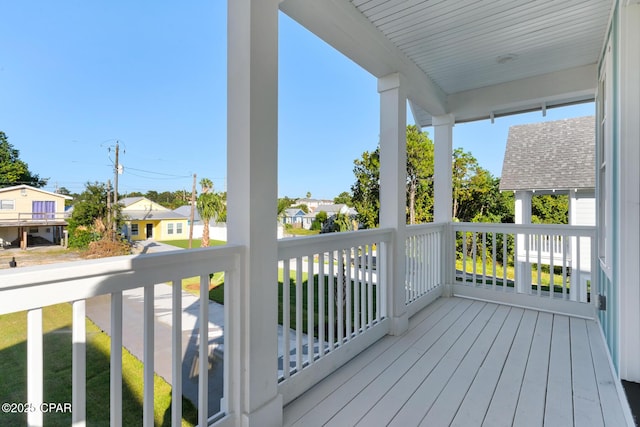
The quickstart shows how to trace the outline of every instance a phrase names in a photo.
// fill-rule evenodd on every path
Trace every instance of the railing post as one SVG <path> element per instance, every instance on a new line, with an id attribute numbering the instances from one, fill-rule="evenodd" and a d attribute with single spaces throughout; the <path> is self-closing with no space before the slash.
<path id="1" fill-rule="evenodd" d="M 451 222 L 443 223 L 441 246 L 441 253 L 442 253 L 440 269 L 441 273 L 441 283 L 443 286 L 443 296 L 450 297 L 453 295 L 453 286 L 455 282 L 456 258 L 456 232 Z"/>

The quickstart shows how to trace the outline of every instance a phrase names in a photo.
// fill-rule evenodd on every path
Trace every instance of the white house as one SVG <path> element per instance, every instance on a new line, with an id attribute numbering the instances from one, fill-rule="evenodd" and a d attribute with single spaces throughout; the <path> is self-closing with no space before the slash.
<path id="1" fill-rule="evenodd" d="M 595 171 L 594 167 L 596 156 L 595 116 L 584 117 L 513 126 L 509 130 L 500 184 L 500 191 L 514 191 L 516 203 L 515 221 L 518 224 L 530 224 L 532 196 L 548 194 L 563 194 L 568 196 L 569 202 L 568 224 L 576 226 L 592 226 L 596 225 Z M 561 236 L 553 238 L 547 235 L 520 236 L 517 247 L 520 273 L 530 282 L 531 264 L 540 261 L 548 265 L 553 258 L 553 265 L 571 267 L 574 272 L 573 276 L 585 282 L 591 281 L 591 254 L 590 245 L 585 242 L 579 245 L 575 238 L 566 239 Z"/>
<path id="2" fill-rule="evenodd" d="M 215 248 L 0 271 L 0 314 L 28 310 L 28 403 L 43 402 L 42 306 L 63 302 L 73 304 L 73 423 L 86 422 L 86 344 L 84 299 L 99 295 L 111 295 L 110 424 L 122 424 L 122 299 L 124 290 L 144 286 L 144 424 L 153 424 L 154 320 L 153 283 L 173 282 L 172 343 L 170 355 L 173 368 L 171 424 L 181 425 L 182 344 L 180 280 L 197 275 L 201 277 L 199 356 L 191 366 L 204 373 L 209 367 L 207 279 L 212 271 L 225 271 L 224 387 L 220 414 L 208 418 L 208 375 L 199 375 L 198 424 L 222 426 L 361 425 L 635 425 L 620 380 L 640 381 L 640 168 L 640 2 L 636 0 L 590 0 L 554 2 L 491 0 L 456 2 L 416 0 L 228 0 L 227 83 L 227 169 L 228 245 Z M 278 112 L 278 27 L 280 10 L 377 78 L 380 101 L 380 229 L 278 240 L 273 222 L 277 209 L 278 141 Z M 458 223 L 452 221 L 452 153 L 454 124 L 596 100 L 596 226 Z M 496 266 L 497 243 L 529 234 L 561 235 L 589 240 L 593 272 L 588 298 L 572 301 L 565 292 L 533 293 L 527 287 L 509 286 L 506 274 L 498 285 Z M 434 195 L 434 224 L 406 226 L 406 143 L 407 101 L 417 125 L 432 128 L 435 148 Z M 474 246 L 474 281 L 456 281 L 456 236 L 468 235 Z M 302 340 L 304 330 L 317 331 L 318 345 L 310 345 Z M 29 424 L 43 424 L 42 412 L 28 413 Z M 288 329 L 294 340 L 277 340 L 280 327 Z"/>

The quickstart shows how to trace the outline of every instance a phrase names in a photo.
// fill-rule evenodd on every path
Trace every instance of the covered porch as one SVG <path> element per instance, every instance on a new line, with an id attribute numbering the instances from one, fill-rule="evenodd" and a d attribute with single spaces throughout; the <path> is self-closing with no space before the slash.
<path id="1" fill-rule="evenodd" d="M 602 272 L 602 227 L 459 223 L 452 220 L 451 161 L 454 123 L 595 100 L 603 48 L 613 26 L 622 41 L 618 54 L 633 61 L 627 70 L 638 70 L 640 4 L 629 0 L 557 3 L 490 1 L 461 3 L 414 1 L 233 0 L 228 2 L 228 214 L 228 244 L 222 247 L 81 262 L 0 273 L 0 314 L 28 310 L 28 402 L 43 403 L 42 306 L 66 302 L 73 304 L 73 423 L 86 424 L 86 386 L 85 299 L 110 293 L 111 339 L 110 425 L 122 425 L 122 291 L 144 287 L 144 425 L 153 425 L 154 321 L 154 284 L 167 282 L 173 287 L 172 316 L 172 425 L 181 425 L 182 350 L 180 285 L 183 279 L 199 276 L 201 299 L 198 372 L 208 372 L 212 344 L 207 307 L 210 274 L 224 271 L 224 378 L 222 390 L 211 390 L 207 375 L 199 375 L 198 424 L 226 426 L 335 425 L 374 419 L 373 424 L 463 423 L 471 417 L 479 424 L 541 423 L 590 423 L 616 426 L 633 424 L 617 373 L 624 368 L 633 376 L 634 333 L 632 304 L 622 314 L 632 316 L 618 324 L 618 284 L 620 264 L 612 251 Z M 278 191 L 278 14 L 280 9 L 377 77 L 380 99 L 380 229 L 278 241 L 274 224 Z M 434 224 L 406 226 L 406 138 L 407 104 L 419 126 L 432 126 L 435 145 Z M 572 270 L 563 258 L 548 257 L 550 282 L 517 272 L 513 278 L 499 268 L 532 235 L 539 241 L 575 241 L 590 258 L 589 280 Z M 220 413 L 211 415 L 208 407 L 208 393 L 220 393 Z M 525 269 L 544 267 L 543 259 L 525 258 Z M 46 413 L 28 413 L 29 424 L 41 425 Z M 615 353 L 624 332 L 624 358 Z M 293 338 L 279 340 L 280 327 Z"/>

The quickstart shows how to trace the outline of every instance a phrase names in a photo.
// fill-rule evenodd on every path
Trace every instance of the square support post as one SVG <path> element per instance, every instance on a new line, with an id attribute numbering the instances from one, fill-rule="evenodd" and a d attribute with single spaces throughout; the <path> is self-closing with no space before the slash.
<path id="1" fill-rule="evenodd" d="M 518 234 L 516 237 L 516 269 L 515 273 L 516 289 L 518 293 L 527 293 L 531 290 L 532 278 L 530 259 L 530 251 L 526 249 L 530 244 L 529 242 L 530 238 L 530 234 Z M 531 224 L 532 194 L 530 191 L 516 191 L 515 196 L 515 224 Z"/>
<path id="2" fill-rule="evenodd" d="M 455 232 L 451 229 L 450 224 L 452 219 L 453 205 L 452 178 L 452 148 L 453 128 L 455 121 L 453 114 L 448 114 L 433 117 L 434 135 L 434 222 L 448 224 L 444 229 L 442 240 L 442 278 L 444 285 L 444 296 L 451 296 L 451 286 L 455 279 Z"/>
<path id="3" fill-rule="evenodd" d="M 282 396 L 278 394 L 277 381 L 278 342 L 277 337 L 278 299 L 276 214 L 277 192 L 278 75 L 278 0 L 228 0 L 228 96 L 227 107 L 228 243 L 243 245 L 246 251 L 237 276 L 237 285 L 230 289 L 230 324 L 225 326 L 225 350 L 230 352 L 229 358 L 227 410 L 238 418 L 238 424 L 244 426 L 282 426 Z"/>
<path id="4" fill-rule="evenodd" d="M 450 114 L 433 117 L 434 135 L 434 222 L 439 223 L 449 223 L 452 219 L 453 204 L 452 187 L 452 131 L 454 123 L 454 116 Z"/>
<path id="5" fill-rule="evenodd" d="M 405 301 L 405 256 L 406 200 L 406 98 L 400 74 L 396 73 L 378 79 L 378 90 L 380 97 L 380 227 L 395 229 L 395 237 L 388 254 L 389 258 L 387 280 L 387 314 L 391 321 L 391 334 L 397 335 L 402 333 L 408 329 L 408 317 Z"/>

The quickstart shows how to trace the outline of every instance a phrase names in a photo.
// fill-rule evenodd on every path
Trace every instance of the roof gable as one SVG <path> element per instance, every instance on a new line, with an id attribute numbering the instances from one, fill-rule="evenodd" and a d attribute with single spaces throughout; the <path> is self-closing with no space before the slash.
<path id="1" fill-rule="evenodd" d="M 595 120 L 593 116 L 584 117 L 514 126 L 510 127 L 503 164 L 500 186 L 500 190 L 562 190 L 595 188 Z"/>
<path id="2" fill-rule="evenodd" d="M 49 196 L 56 197 L 68 200 L 72 200 L 73 198 L 69 196 L 52 192 L 51 192 L 34 187 L 28 185 L 22 184 L 22 185 L 0 188 L 0 194 L 12 192 L 18 190 L 25 190 L 29 192 L 38 192 Z"/>
<path id="3" fill-rule="evenodd" d="M 163 206 L 144 197 L 131 197 L 129 198 L 122 198 L 119 202 L 123 207 L 123 212 L 132 211 L 164 211 L 168 212 L 171 210 Z"/>

